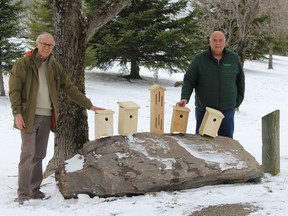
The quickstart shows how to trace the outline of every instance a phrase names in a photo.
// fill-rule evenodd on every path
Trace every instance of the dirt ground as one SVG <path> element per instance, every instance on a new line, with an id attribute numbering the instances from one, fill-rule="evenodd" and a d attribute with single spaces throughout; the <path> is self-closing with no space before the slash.
<path id="1" fill-rule="evenodd" d="M 212 206 L 209 206 L 198 211 L 193 212 L 188 216 L 248 216 L 249 214 L 258 210 L 258 207 L 250 204 L 248 203 L 240 203 L 238 204 L 228 204 Z"/>

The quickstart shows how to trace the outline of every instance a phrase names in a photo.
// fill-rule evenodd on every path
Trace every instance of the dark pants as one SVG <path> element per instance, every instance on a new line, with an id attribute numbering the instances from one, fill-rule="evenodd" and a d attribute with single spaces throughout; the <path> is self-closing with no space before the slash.
<path id="1" fill-rule="evenodd" d="M 235 112 L 234 108 L 224 111 L 222 111 L 222 113 L 224 116 L 224 117 L 221 123 L 218 133 L 219 136 L 224 136 L 229 137 L 233 139 L 234 129 L 234 116 Z M 205 111 L 203 111 L 196 107 L 195 109 L 196 125 L 196 134 L 199 134 L 199 129 L 203 118 L 205 113 Z"/>
<path id="2" fill-rule="evenodd" d="M 31 133 L 21 131 L 22 144 L 21 147 L 20 161 L 18 167 L 18 197 L 23 196 L 29 196 L 38 191 L 40 188 L 41 183 L 43 179 L 42 165 L 42 161 L 46 155 L 48 141 L 50 132 L 51 124 L 51 116 L 45 116 L 35 115 L 33 130 Z"/>

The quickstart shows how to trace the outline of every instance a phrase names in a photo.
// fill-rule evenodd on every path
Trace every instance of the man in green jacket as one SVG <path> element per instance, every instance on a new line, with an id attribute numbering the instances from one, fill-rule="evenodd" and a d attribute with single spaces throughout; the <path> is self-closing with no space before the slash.
<path id="1" fill-rule="evenodd" d="M 93 106 L 92 102 L 83 94 L 72 83 L 66 75 L 61 66 L 53 57 L 51 53 L 55 45 L 54 37 L 48 33 L 41 33 L 36 40 L 36 48 L 28 53 L 24 57 L 17 60 L 13 66 L 10 76 L 9 83 L 9 94 L 14 120 L 14 127 L 20 130 L 22 142 L 21 147 L 20 161 L 18 167 L 18 198 L 16 199 L 21 205 L 25 201 L 31 199 L 45 199 L 45 194 L 40 191 L 40 186 L 43 179 L 42 162 L 46 155 L 49 135 L 53 125 L 53 131 L 57 125 L 57 120 L 59 109 L 58 95 L 61 88 L 74 102 L 81 106 L 92 111 L 103 110 L 104 108 Z"/>
<path id="2" fill-rule="evenodd" d="M 245 86 L 245 78 L 242 64 L 237 54 L 225 48 L 225 35 L 220 31 L 214 31 L 210 37 L 210 45 L 208 49 L 196 55 L 195 59 L 191 63 L 184 77 L 181 95 L 181 100 L 176 104 L 180 106 L 185 106 L 189 101 L 194 89 L 195 89 L 195 102 L 196 134 L 198 134 L 201 123 L 205 113 L 206 107 L 209 107 L 223 112 L 224 118 L 219 128 L 218 135 L 225 136 L 233 138 L 234 128 L 234 112 L 238 109 L 244 98 Z"/>

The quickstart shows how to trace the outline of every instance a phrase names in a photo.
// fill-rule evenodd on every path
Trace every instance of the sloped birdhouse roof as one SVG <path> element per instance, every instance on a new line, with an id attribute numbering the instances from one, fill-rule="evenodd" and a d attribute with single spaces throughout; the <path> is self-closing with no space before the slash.
<path id="1" fill-rule="evenodd" d="M 118 102 L 119 106 L 125 109 L 138 109 L 141 107 L 132 101 L 126 101 L 124 102 Z"/>
<path id="2" fill-rule="evenodd" d="M 159 88 L 163 90 L 164 91 L 166 91 L 166 88 L 158 84 L 155 84 L 148 89 L 152 92 L 158 90 Z"/>

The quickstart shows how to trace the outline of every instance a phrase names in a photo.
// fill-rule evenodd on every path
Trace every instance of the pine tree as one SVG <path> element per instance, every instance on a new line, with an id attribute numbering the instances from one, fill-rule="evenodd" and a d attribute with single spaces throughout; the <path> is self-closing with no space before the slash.
<path id="1" fill-rule="evenodd" d="M 22 0 L 15 3 L 11 0 L 1 0 L 0 3 L 0 92 L 0 96 L 5 96 L 5 91 L 3 78 L 3 74 L 6 74 L 10 70 L 15 59 L 23 54 L 20 44 L 12 42 L 10 39 L 17 36 L 21 30 L 19 23 L 20 16 L 23 9 L 22 4 Z"/>
<path id="2" fill-rule="evenodd" d="M 192 56 L 204 46 L 203 37 L 200 37 L 197 24 L 197 11 L 187 12 L 187 0 L 182 0 L 172 3 L 168 0 L 157 1 L 143 0 L 134 0 L 130 7 L 121 11 L 115 19 L 106 25 L 98 32 L 93 41 L 92 45 L 96 52 L 97 61 L 96 66 L 106 69 L 112 66 L 115 61 L 119 61 L 121 66 L 126 67 L 128 62 L 131 65 L 129 78 L 135 79 L 140 78 L 140 65 L 153 70 L 164 69 L 169 73 L 185 71 Z"/>

